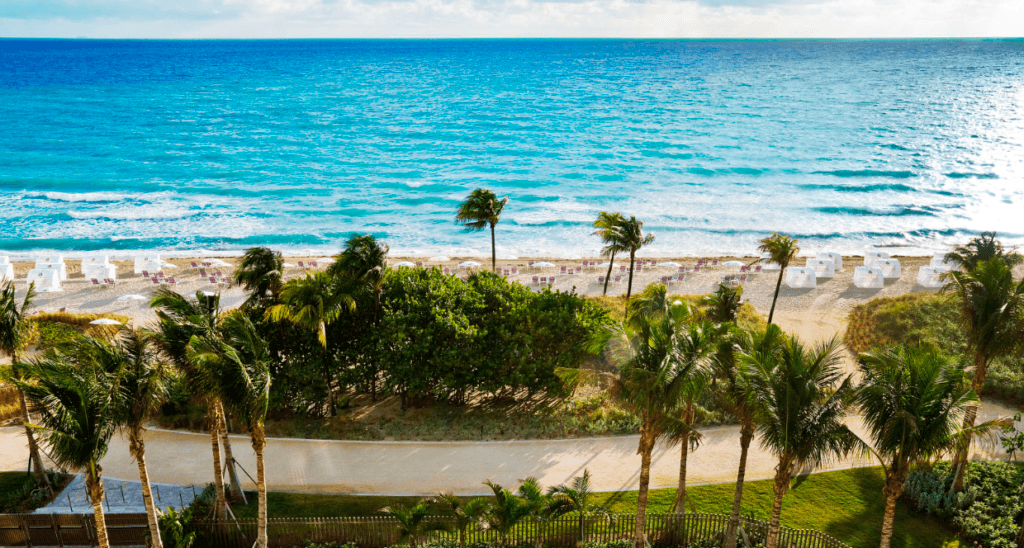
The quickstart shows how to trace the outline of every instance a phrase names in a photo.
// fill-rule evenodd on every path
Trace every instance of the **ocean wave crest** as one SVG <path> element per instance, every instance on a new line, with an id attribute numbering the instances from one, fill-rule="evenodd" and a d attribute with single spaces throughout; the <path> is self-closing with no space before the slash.
<path id="1" fill-rule="evenodd" d="M 44 192 L 42 193 L 33 193 L 24 195 L 26 199 L 49 200 L 49 201 L 66 202 L 103 203 L 112 203 L 126 200 L 134 198 L 130 194 L 107 192 L 74 193 L 58 192 Z"/>
<path id="2" fill-rule="evenodd" d="M 814 174 L 824 175 L 847 178 L 869 177 L 874 178 L 899 178 L 901 179 L 917 177 L 917 174 L 911 171 L 899 170 L 826 170 L 824 171 L 813 171 Z"/>

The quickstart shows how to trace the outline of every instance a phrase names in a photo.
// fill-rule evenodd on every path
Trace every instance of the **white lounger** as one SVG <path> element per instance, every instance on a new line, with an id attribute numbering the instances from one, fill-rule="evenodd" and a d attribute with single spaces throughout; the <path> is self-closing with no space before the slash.
<path id="1" fill-rule="evenodd" d="M 813 258 L 808 260 L 807 258 L 806 267 L 813 269 L 814 273 L 817 278 L 830 278 L 834 277 L 835 271 L 835 266 L 832 260 L 820 258 Z"/>
<path id="2" fill-rule="evenodd" d="M 941 288 L 946 284 L 942 279 L 942 274 L 949 271 L 945 269 L 931 266 L 923 266 L 918 269 L 917 283 L 923 287 L 935 289 L 936 288 Z"/>
<path id="3" fill-rule="evenodd" d="M 868 267 L 872 267 L 876 266 L 876 263 L 890 258 L 890 254 L 886 252 L 872 251 L 866 251 L 864 258 L 864 266 Z"/>
<path id="4" fill-rule="evenodd" d="M 26 280 L 28 284 L 34 284 L 36 292 L 48 292 L 61 291 L 59 276 L 59 272 L 55 267 L 48 269 L 33 269 L 29 271 Z"/>
<path id="5" fill-rule="evenodd" d="M 898 259 L 884 259 L 886 260 L 879 261 L 875 263 L 875 267 L 881 269 L 884 279 L 897 279 L 901 277 L 901 265 Z"/>
<path id="6" fill-rule="evenodd" d="M 831 252 L 818 252 L 815 257 L 819 259 L 824 259 L 831 260 L 834 266 L 834 271 L 841 271 L 843 268 L 843 261 L 842 257 L 839 253 Z"/>
<path id="7" fill-rule="evenodd" d="M 787 286 L 791 288 L 816 288 L 816 276 L 813 268 L 805 267 L 788 267 L 785 269 L 784 280 Z"/>
<path id="8" fill-rule="evenodd" d="M 853 280 L 854 285 L 859 288 L 884 288 L 884 280 L 882 270 L 878 268 L 861 266 L 855 268 Z"/>

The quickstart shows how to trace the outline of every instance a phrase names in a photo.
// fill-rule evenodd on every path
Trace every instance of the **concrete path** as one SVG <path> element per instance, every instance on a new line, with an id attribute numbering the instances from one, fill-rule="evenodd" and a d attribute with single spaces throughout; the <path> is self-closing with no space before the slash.
<path id="1" fill-rule="evenodd" d="M 589 469 L 597 490 L 633 490 L 638 486 L 639 458 L 636 454 L 638 435 L 586 439 L 489 442 L 376 442 L 270 439 L 265 454 L 269 489 L 280 491 L 390 495 L 426 495 L 448 490 L 467 495 L 488 493 L 482 481 L 489 479 L 510 487 L 523 477 L 536 476 L 545 486 L 563 483 Z M 146 435 L 147 460 L 152 481 L 180 485 L 203 485 L 212 480 L 212 453 L 208 434 L 150 429 Z M 730 426 L 705 430 L 703 445 L 690 455 L 688 480 L 694 484 L 734 482 L 738 463 L 738 427 Z M 105 479 L 136 480 L 138 471 L 129 453 L 126 439 L 117 437 L 101 462 Z M 0 428 L 0 470 L 24 470 L 27 458 L 23 428 Z M 651 487 L 673 487 L 677 483 L 679 459 L 678 447 L 657 446 L 652 466 Z M 775 460 L 758 446 L 755 438 L 748 460 L 747 478 L 752 480 L 773 478 Z M 255 458 L 247 436 L 232 436 L 233 452 L 243 468 L 255 478 Z M 986 401 L 982 414 L 985 419 L 1012 416 L 1012 410 Z M 852 458 L 828 464 L 824 469 L 876 465 L 872 459 Z M 974 458 L 1007 458 L 1001 450 L 991 445 L 974 448 Z M 859 417 L 850 417 L 850 426 L 859 436 L 865 433 Z M 244 488 L 255 488 L 252 482 L 240 471 Z"/>
<path id="2" fill-rule="evenodd" d="M 146 513 L 142 494 L 140 481 L 128 481 L 104 478 L 105 495 L 104 510 L 108 513 Z M 35 510 L 38 514 L 79 514 L 92 512 L 92 507 L 86 492 L 84 474 L 77 474 L 70 484 L 48 505 Z M 164 511 L 168 506 L 178 510 L 189 505 L 196 496 L 202 492 L 203 485 L 190 486 L 152 483 L 151 488 L 157 507 Z"/>

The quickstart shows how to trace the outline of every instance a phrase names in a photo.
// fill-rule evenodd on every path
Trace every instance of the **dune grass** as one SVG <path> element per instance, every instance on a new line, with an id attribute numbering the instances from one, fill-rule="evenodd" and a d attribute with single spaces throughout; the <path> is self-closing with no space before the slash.
<path id="1" fill-rule="evenodd" d="M 815 529 L 829 534 L 856 548 L 872 548 L 878 545 L 884 508 L 882 496 L 883 478 L 880 468 L 862 468 L 814 474 L 795 480 L 793 489 L 787 494 L 783 508 L 782 523 L 790 527 Z M 405 497 L 344 496 L 282 493 L 268 493 L 269 513 L 272 517 L 374 516 L 380 508 L 399 502 L 409 502 L 417 499 Z M 900 503 L 897 512 L 892 548 L 960 548 L 968 545 L 941 523 Z M 734 484 L 694 486 L 690 491 L 696 509 L 701 512 L 728 513 L 731 509 Z M 769 517 L 773 498 L 771 480 L 746 482 L 742 514 L 765 520 Z M 600 493 L 599 500 L 613 511 L 627 513 L 635 512 L 637 492 Z M 674 498 L 675 489 L 651 490 L 649 501 L 649 512 L 668 512 Z M 235 507 L 238 517 L 256 517 L 256 505 Z"/>

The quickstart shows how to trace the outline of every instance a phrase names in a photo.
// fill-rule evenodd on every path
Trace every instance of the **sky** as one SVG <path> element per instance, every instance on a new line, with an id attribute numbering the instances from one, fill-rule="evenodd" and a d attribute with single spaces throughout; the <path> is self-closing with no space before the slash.
<path id="1" fill-rule="evenodd" d="M 1024 0 L 387 0 L 0 0 L 0 37 L 123 38 L 436 38 L 515 37 L 837 38 L 906 37 L 1024 37 Z"/>

